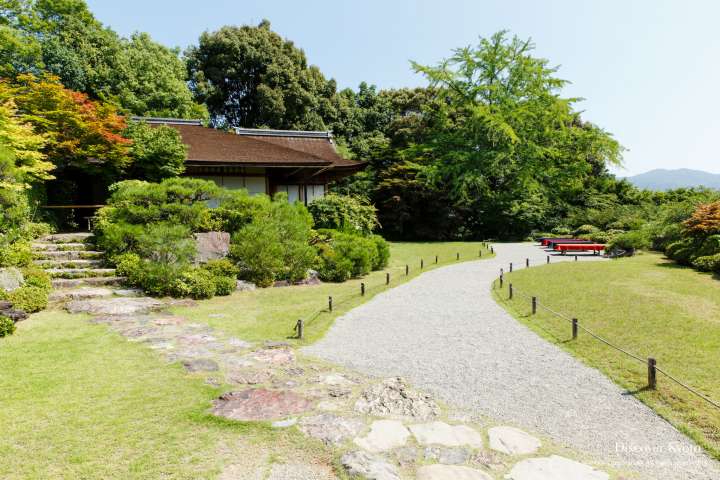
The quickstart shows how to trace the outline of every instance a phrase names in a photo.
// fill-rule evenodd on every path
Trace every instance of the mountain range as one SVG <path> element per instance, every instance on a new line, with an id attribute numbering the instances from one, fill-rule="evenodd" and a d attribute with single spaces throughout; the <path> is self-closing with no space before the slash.
<path id="1" fill-rule="evenodd" d="M 632 176 L 626 177 L 626 179 L 639 188 L 643 188 L 653 190 L 666 190 L 685 187 L 692 187 L 703 186 L 716 189 L 720 189 L 720 175 L 698 170 L 688 169 L 683 168 L 681 169 L 655 169 L 647 172 Z"/>

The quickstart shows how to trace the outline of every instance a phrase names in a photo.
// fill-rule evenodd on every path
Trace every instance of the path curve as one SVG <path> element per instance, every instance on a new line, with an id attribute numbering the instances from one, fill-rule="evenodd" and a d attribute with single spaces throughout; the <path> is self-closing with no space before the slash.
<path id="1" fill-rule="evenodd" d="M 598 371 L 585 366 L 564 351 L 542 339 L 511 316 L 491 298 L 490 283 L 510 261 L 523 267 L 525 257 L 534 265 L 545 262 L 545 251 L 528 243 L 494 244 L 497 256 L 492 259 L 458 264 L 429 271 L 407 283 L 383 293 L 339 318 L 322 341 L 305 348 L 303 352 L 375 375 L 405 377 L 417 386 L 432 392 L 449 404 L 471 409 L 490 418 L 545 434 L 557 443 L 588 454 L 600 462 L 626 470 L 639 471 L 659 480 L 708 480 L 720 478 L 720 464 L 711 459 L 690 440 L 636 399 L 624 392 Z"/>

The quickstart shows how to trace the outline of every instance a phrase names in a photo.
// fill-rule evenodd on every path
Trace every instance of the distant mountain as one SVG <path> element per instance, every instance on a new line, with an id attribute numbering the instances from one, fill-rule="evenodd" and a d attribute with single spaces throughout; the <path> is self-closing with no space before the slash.
<path id="1" fill-rule="evenodd" d="M 628 177 L 627 180 L 638 187 L 653 190 L 667 190 L 677 188 L 703 186 L 716 189 L 720 189 L 720 175 L 698 170 L 686 169 L 656 169 L 644 173 Z"/>

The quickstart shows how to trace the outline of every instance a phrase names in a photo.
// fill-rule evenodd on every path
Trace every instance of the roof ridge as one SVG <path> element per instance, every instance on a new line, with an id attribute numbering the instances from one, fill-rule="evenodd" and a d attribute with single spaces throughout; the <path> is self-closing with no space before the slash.
<path id="1" fill-rule="evenodd" d="M 243 128 L 239 127 L 234 127 L 235 133 L 239 135 L 260 136 L 292 137 L 313 138 L 321 138 L 332 139 L 333 137 L 332 131 L 328 130 L 324 131 L 296 130 L 266 129 Z"/>

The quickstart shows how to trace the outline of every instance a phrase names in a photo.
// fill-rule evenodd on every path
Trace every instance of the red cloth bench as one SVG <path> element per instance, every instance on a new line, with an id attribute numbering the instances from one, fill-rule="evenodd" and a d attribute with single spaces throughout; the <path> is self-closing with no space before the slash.
<path id="1" fill-rule="evenodd" d="M 544 237 L 540 239 L 540 241 L 542 246 L 547 246 L 550 242 L 557 241 L 569 241 L 576 240 L 575 238 L 565 237 Z"/>
<path id="2" fill-rule="evenodd" d="M 594 254 L 599 254 L 599 252 L 605 249 L 605 245 L 603 244 L 592 243 L 588 244 L 580 244 L 576 243 L 568 244 L 564 244 L 560 243 L 554 245 L 554 250 L 559 251 L 564 255 L 568 251 L 593 251 Z"/>

